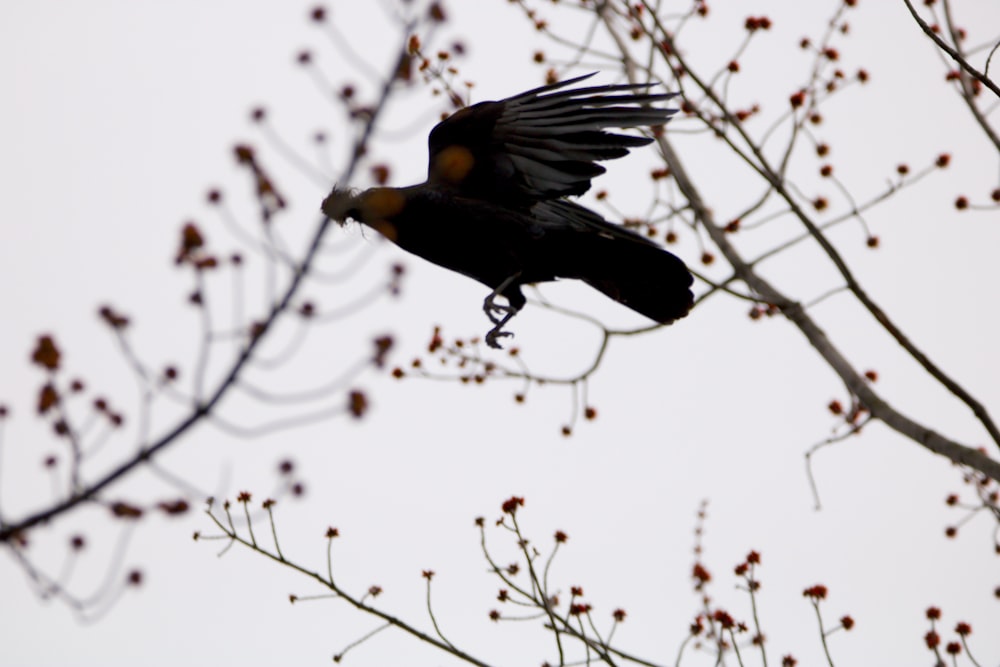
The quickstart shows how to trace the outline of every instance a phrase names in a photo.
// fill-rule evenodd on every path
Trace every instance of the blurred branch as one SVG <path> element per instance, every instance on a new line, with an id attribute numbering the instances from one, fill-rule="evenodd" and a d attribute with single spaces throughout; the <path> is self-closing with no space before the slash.
<path id="1" fill-rule="evenodd" d="M 905 416 L 880 397 L 865 379 L 848 361 L 811 317 L 802 305 L 791 300 L 756 272 L 742 257 L 731 243 L 702 199 L 700 193 L 688 175 L 685 167 L 666 137 L 660 137 L 659 142 L 665 160 L 671 169 L 679 188 L 690 201 L 700 222 L 743 281 L 765 301 L 776 305 L 784 316 L 794 324 L 837 374 L 852 394 L 857 396 L 874 417 L 886 423 L 889 427 L 933 452 L 974 468 L 996 480 L 1000 480 L 1000 461 L 994 460 L 977 450 L 949 439 Z"/>
<path id="2" fill-rule="evenodd" d="M 903 0 L 914 20 L 929 39 L 933 41 L 938 48 L 949 56 L 967 73 L 992 91 L 1000 99 L 1000 87 L 970 64 L 963 56 L 959 50 L 950 46 L 935 32 L 934 28 L 925 22 L 916 11 L 911 0 Z"/>
<path id="3" fill-rule="evenodd" d="M 16 520 L 4 520 L 0 526 L 0 543 L 9 542 L 29 529 L 66 513 L 84 503 L 96 500 L 101 493 L 150 461 L 161 452 L 175 443 L 206 418 L 215 418 L 213 411 L 230 391 L 239 386 L 242 374 L 279 318 L 289 311 L 316 259 L 331 222 L 325 215 L 320 220 L 303 257 L 292 269 L 291 279 L 281 296 L 271 305 L 266 317 L 255 325 L 253 333 L 214 389 L 202 398 L 201 384 L 207 362 L 206 356 L 210 332 L 203 316 L 203 342 L 196 371 L 196 397 L 190 413 L 157 439 L 140 445 L 136 453 L 93 481 L 83 482 L 76 481 L 76 470 L 74 465 L 74 485 L 68 497 Z M 383 80 L 378 97 L 367 118 L 342 175 L 342 183 L 350 182 L 356 170 L 377 122 L 391 94 L 401 60 L 407 58 L 405 41 L 414 26 L 408 24 L 404 32 L 403 43 L 398 50 L 399 55 L 390 72 Z M 262 187 L 257 194 L 275 196 L 274 190 Z M 265 225 L 270 214 L 268 210 L 264 210 Z M 248 155 L 245 148 L 243 153 L 238 149 L 238 155 Z M 134 368 L 136 362 L 127 355 Z M 196 275 L 200 281 L 201 272 L 196 270 Z"/>
<path id="4" fill-rule="evenodd" d="M 842 256 L 816 224 L 812 221 L 789 191 L 789 185 L 782 173 L 772 168 L 760 148 L 745 131 L 741 122 L 730 114 L 725 104 L 708 85 L 704 83 L 681 55 L 669 33 L 659 21 L 654 19 L 661 36 L 670 46 L 670 51 L 685 72 L 726 117 L 730 124 L 739 134 L 752 153 L 752 159 L 723 134 L 719 136 L 785 200 L 791 211 L 830 259 L 846 282 L 848 288 L 875 319 L 927 372 L 969 407 L 982 424 L 994 442 L 1000 447 L 1000 430 L 983 405 L 947 374 L 913 343 L 870 296 L 858 281 Z M 710 211 L 702 201 L 689 178 L 677 178 L 678 187 L 689 201 L 706 230 L 744 280 L 750 274 L 759 279 L 753 267 L 739 256 L 724 234 L 724 230 L 708 217 Z M 612 37 L 619 44 L 626 68 L 633 67 L 626 44 L 610 20 L 606 19 L 605 24 Z M 676 178 L 678 170 L 684 171 L 676 152 L 664 150 L 665 159 Z M 764 296 L 766 301 L 778 305 L 789 300 L 769 286 L 770 292 L 777 300 Z M 631 81 L 639 80 L 638 74 L 634 70 L 628 73 Z M 664 137 L 660 137 L 661 148 L 669 144 Z M 800 309 L 803 317 L 808 318 L 804 309 Z M 1000 473 L 1000 463 L 993 474 Z M 766 293 L 756 289 L 761 296 Z M 647 0 L 642 3 L 648 7 Z"/>
<path id="5" fill-rule="evenodd" d="M 1000 150 L 1000 137 L 994 129 L 988 122 L 984 114 L 975 103 L 975 96 L 979 89 L 972 84 L 969 77 L 970 73 L 967 69 L 963 69 L 958 78 L 961 91 L 961 97 L 976 121 L 999 152 Z M 943 0 L 944 14 L 948 30 L 952 40 L 955 45 L 954 49 L 964 61 L 965 55 L 962 49 L 960 37 L 952 19 L 951 4 L 950 0 Z"/>
<path id="6" fill-rule="evenodd" d="M 981 452 L 948 439 L 901 414 L 879 396 L 838 350 L 801 304 L 794 302 L 758 274 L 751 264 L 744 260 L 718 223 L 667 137 L 662 135 L 657 138 L 665 161 L 680 191 L 686 198 L 696 218 L 744 282 L 766 302 L 777 306 L 786 317 L 794 323 L 843 381 L 851 393 L 857 396 L 873 415 L 898 432 L 937 453 L 974 468 L 1000 481 L 1000 462 L 991 459 Z M 805 213 L 787 189 L 785 180 L 771 168 L 760 149 L 744 131 L 740 122 L 732 116 L 715 92 L 702 81 L 674 44 L 671 34 L 653 13 L 653 21 L 662 40 L 682 70 L 716 106 L 750 149 L 752 158 L 732 143 L 724 133 L 716 133 L 780 195 L 836 266 L 853 293 L 885 329 L 935 378 L 970 407 L 996 443 L 1000 446 L 1000 431 L 983 406 L 938 367 L 904 335 L 861 287 L 838 252 Z M 631 56 L 628 44 L 613 21 L 614 15 L 606 2 L 600 9 L 607 31 L 620 50 L 623 66 L 631 82 L 644 80 Z M 643 4 L 652 15 L 653 8 L 644 0 Z"/>

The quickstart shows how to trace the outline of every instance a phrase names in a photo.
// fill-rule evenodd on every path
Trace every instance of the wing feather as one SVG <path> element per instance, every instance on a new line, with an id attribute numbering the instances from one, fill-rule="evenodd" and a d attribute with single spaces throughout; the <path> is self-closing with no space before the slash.
<path id="1" fill-rule="evenodd" d="M 652 141 L 649 137 L 607 132 L 609 128 L 640 128 L 664 124 L 676 110 L 654 105 L 670 100 L 675 93 L 642 93 L 654 84 L 626 84 L 572 88 L 574 84 L 593 76 L 589 74 L 530 90 L 500 101 L 480 103 L 457 112 L 433 128 L 429 140 L 430 163 L 428 182 L 457 189 L 459 195 L 515 206 L 529 206 L 535 202 L 582 194 L 588 190 L 594 177 L 606 171 L 596 162 L 623 157 L 630 149 L 646 145 Z M 442 158 L 454 145 L 469 151 L 469 167 L 460 171 L 448 170 Z"/>

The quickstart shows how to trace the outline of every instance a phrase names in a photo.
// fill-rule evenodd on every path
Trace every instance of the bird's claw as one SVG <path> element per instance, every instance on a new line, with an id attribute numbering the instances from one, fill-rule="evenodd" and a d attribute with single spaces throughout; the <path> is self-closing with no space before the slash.
<path id="1" fill-rule="evenodd" d="M 499 325 L 503 322 L 506 322 L 515 311 L 511 306 L 506 306 L 495 303 L 496 293 L 492 293 L 484 300 L 483 309 L 493 324 Z"/>
<path id="2" fill-rule="evenodd" d="M 486 334 L 485 339 L 488 346 L 494 349 L 503 349 L 496 339 L 503 337 L 512 337 L 513 333 L 502 330 L 503 326 L 518 313 L 522 304 L 512 306 L 510 296 L 504 296 L 508 301 L 508 305 L 500 305 L 495 302 L 497 297 L 521 276 L 520 272 L 512 275 L 505 280 L 484 299 L 483 309 L 490 320 L 495 326 Z"/>
<path id="3" fill-rule="evenodd" d="M 502 318 L 497 318 L 487 309 L 487 314 L 495 326 L 485 336 L 485 341 L 490 348 L 497 349 L 503 349 L 496 339 L 502 337 L 514 337 L 512 332 L 502 330 L 504 326 L 518 311 L 511 307 L 503 307 L 495 306 L 496 311 L 505 313 Z"/>
<path id="4" fill-rule="evenodd" d="M 511 306 L 498 305 L 494 301 L 495 293 L 488 296 L 484 302 L 484 311 L 495 326 L 485 335 L 485 341 L 490 348 L 497 349 L 503 349 L 497 339 L 503 337 L 512 337 L 513 333 L 501 329 L 519 310 Z"/>
<path id="5" fill-rule="evenodd" d="M 497 340 L 498 338 L 505 337 L 513 337 L 514 333 L 507 331 L 500 330 L 506 320 L 503 321 L 497 323 L 497 325 L 485 335 L 485 341 L 490 348 L 497 349 L 503 349 Z"/>

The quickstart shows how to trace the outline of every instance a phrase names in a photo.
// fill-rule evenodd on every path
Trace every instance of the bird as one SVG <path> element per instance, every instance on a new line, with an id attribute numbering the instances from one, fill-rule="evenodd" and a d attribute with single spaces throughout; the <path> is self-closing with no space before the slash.
<path id="1" fill-rule="evenodd" d="M 644 128 L 664 125 L 677 109 L 656 106 L 677 94 L 648 92 L 653 83 L 574 86 L 597 72 L 542 86 L 498 101 L 485 101 L 460 109 L 433 127 L 428 138 L 429 165 L 426 182 L 406 187 L 374 187 L 363 191 L 335 186 L 321 205 L 324 215 L 343 224 L 352 219 L 375 230 L 402 249 L 438 265 L 474 279 L 492 289 L 482 306 L 493 327 L 484 338 L 489 347 L 501 349 L 500 338 L 514 335 L 503 328 L 527 303 L 522 286 L 559 279 L 578 279 L 657 323 L 668 324 L 686 316 L 693 306 L 692 275 L 682 260 L 646 237 L 632 231 L 569 199 L 586 193 L 593 179 L 606 171 L 598 162 L 619 158 L 654 141 L 650 137 L 607 132 L 608 128 Z"/>

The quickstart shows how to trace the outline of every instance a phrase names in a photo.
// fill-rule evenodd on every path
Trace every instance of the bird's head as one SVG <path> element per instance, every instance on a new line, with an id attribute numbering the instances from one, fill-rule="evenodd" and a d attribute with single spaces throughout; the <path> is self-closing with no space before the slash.
<path id="1" fill-rule="evenodd" d="M 343 189 L 335 186 L 322 203 L 321 208 L 326 216 L 344 225 L 348 219 L 362 220 L 358 202 L 359 194 L 355 189 Z"/>
<path id="2" fill-rule="evenodd" d="M 343 224 L 349 219 L 361 222 L 375 229 L 392 240 L 395 240 L 395 226 L 391 219 L 401 213 L 406 203 L 405 195 L 397 188 L 377 187 L 360 192 L 335 187 L 322 203 L 321 209 L 326 216 Z"/>

